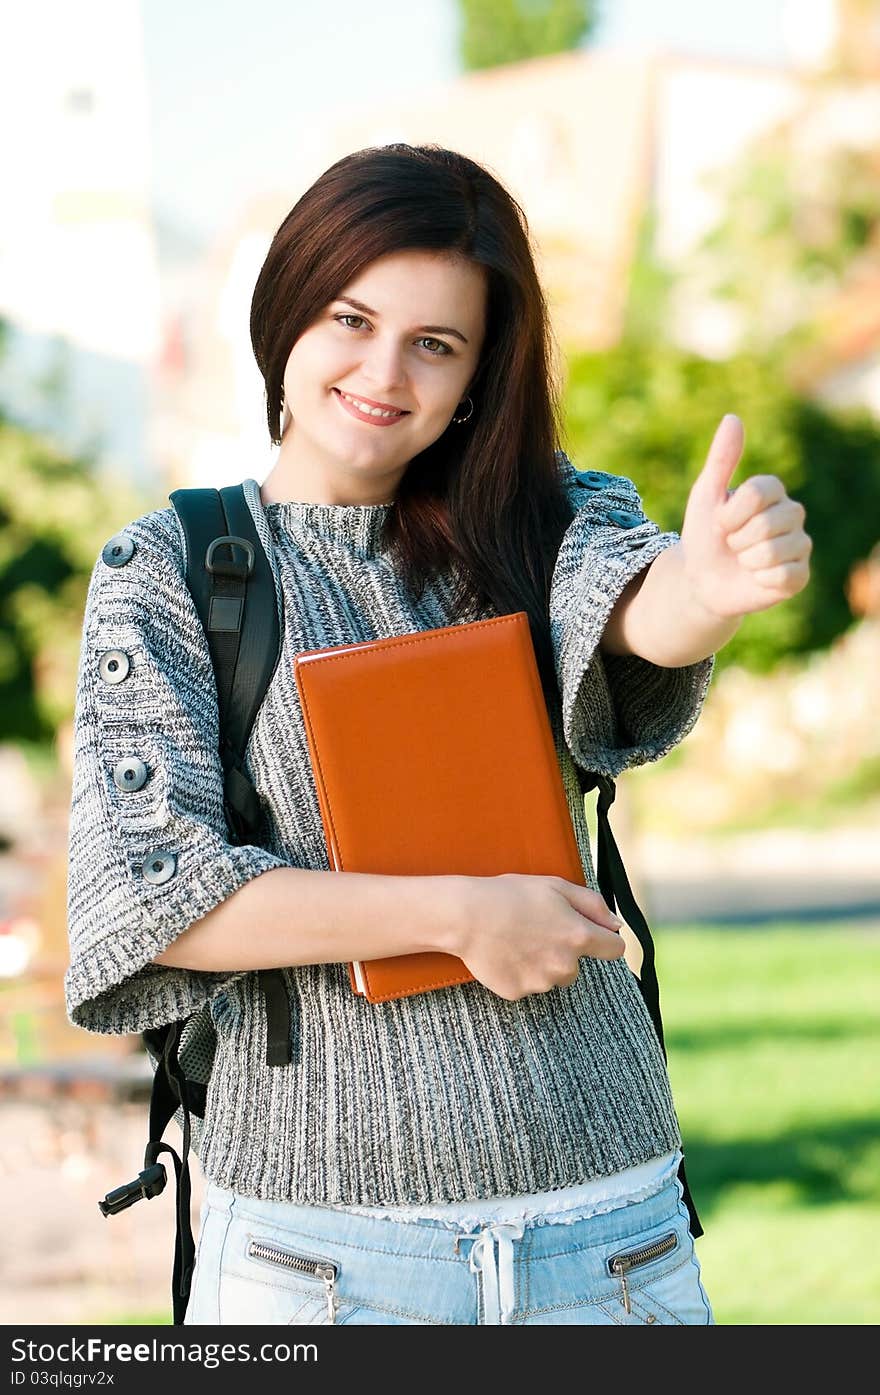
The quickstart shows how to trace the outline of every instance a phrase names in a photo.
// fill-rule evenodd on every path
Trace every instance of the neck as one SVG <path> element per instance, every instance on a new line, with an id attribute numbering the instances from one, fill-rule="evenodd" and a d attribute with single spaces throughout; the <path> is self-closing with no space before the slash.
<path id="1" fill-rule="evenodd" d="M 299 502 L 341 506 L 367 506 L 394 502 L 394 492 L 389 493 L 388 487 L 380 489 L 377 482 L 363 481 L 366 491 L 355 496 L 351 489 L 340 486 L 335 488 L 325 483 L 321 485 L 304 476 L 302 471 L 292 472 L 277 462 L 259 489 L 263 506 L 275 503 Z"/>

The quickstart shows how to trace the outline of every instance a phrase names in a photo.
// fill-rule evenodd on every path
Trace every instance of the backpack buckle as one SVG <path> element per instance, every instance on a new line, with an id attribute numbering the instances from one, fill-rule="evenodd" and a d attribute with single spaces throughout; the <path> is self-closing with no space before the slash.
<path id="1" fill-rule="evenodd" d="M 207 549 L 205 564 L 207 571 L 213 575 L 223 576 L 238 580 L 244 580 L 253 573 L 255 562 L 255 549 L 249 540 L 233 535 L 225 535 L 213 539 Z M 215 560 L 215 554 L 220 547 L 228 547 L 231 555 L 229 559 Z M 235 547 L 243 549 L 246 555 L 244 563 L 236 560 Z"/>
<path id="2" fill-rule="evenodd" d="M 166 1185 L 167 1175 L 163 1164 L 157 1163 L 141 1172 L 135 1180 L 106 1194 L 105 1199 L 98 1202 L 99 1208 L 104 1216 L 113 1215 L 129 1207 L 142 1198 L 150 1199 L 160 1194 Z"/>

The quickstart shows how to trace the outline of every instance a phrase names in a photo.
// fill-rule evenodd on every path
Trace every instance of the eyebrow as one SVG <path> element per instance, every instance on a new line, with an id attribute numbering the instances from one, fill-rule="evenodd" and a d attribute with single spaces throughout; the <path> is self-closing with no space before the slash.
<path id="1" fill-rule="evenodd" d="M 468 341 L 462 333 L 453 327 L 434 325 L 424 325 L 417 328 L 423 331 L 432 334 L 442 333 L 452 335 L 467 345 Z M 357 310 L 365 314 L 377 317 L 379 313 L 357 300 L 347 296 L 342 296 L 337 299 L 350 305 Z"/>

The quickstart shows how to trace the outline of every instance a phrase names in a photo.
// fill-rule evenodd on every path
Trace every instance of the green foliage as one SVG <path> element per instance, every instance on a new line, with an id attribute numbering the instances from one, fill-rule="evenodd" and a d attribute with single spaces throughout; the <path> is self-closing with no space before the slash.
<path id="1" fill-rule="evenodd" d="M 460 54 L 464 70 L 486 69 L 537 57 L 573 50 L 594 30 L 598 8 L 594 0 L 459 0 L 462 23 L 460 38 Z"/>
<path id="2" fill-rule="evenodd" d="M 836 147 L 821 152 L 797 139 L 794 129 L 785 125 L 759 139 L 743 160 L 706 178 L 707 186 L 723 199 L 724 215 L 693 253 L 689 270 L 701 277 L 706 291 L 735 304 L 743 317 L 746 340 L 758 348 L 788 338 L 792 352 L 821 332 L 822 315 L 848 287 L 873 280 L 880 269 L 880 156 L 876 149 Z"/>
<path id="3" fill-rule="evenodd" d="M 789 386 L 775 354 L 741 353 L 725 361 L 709 360 L 658 341 L 630 337 L 608 352 L 569 353 L 565 404 L 569 452 L 576 468 L 605 470 L 630 477 L 641 494 L 646 513 L 663 528 L 679 531 L 691 485 L 703 466 L 715 430 L 724 412 L 735 411 L 744 422 L 746 439 L 744 456 L 730 484 L 734 488 L 753 474 L 774 474 L 807 510 L 806 529 L 813 541 L 810 584 L 796 597 L 748 617 L 717 659 L 718 668 L 734 662 L 756 672 L 767 672 L 783 657 L 827 646 L 853 622 L 844 587 L 852 565 L 867 555 L 877 540 L 880 515 L 880 427 L 866 412 L 834 413 L 803 398 Z"/>
<path id="4" fill-rule="evenodd" d="M 92 566 L 105 541 L 124 524 L 151 507 L 128 487 L 100 479 L 88 461 L 66 458 L 44 440 L 14 424 L 0 421 L 0 724 L 0 741 L 50 743 L 59 724 L 72 714 L 85 597 Z"/>

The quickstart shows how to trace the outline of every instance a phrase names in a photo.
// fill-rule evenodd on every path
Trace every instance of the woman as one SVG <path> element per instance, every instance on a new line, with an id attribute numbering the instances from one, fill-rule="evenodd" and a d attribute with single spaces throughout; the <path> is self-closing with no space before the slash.
<path id="1" fill-rule="evenodd" d="M 126 565 L 96 560 L 87 602 L 78 688 L 70 851 L 68 1008 L 72 1021 L 94 1032 L 139 1032 L 209 1004 L 218 1039 L 199 1154 L 207 1184 L 187 1323 L 518 1324 L 712 1323 L 679 1180 L 681 1140 L 662 1053 L 610 910 L 597 890 L 575 764 L 610 774 L 663 756 L 698 720 L 717 652 L 747 613 L 781 601 L 806 584 L 809 547 L 802 508 L 768 475 L 727 490 L 743 444 L 739 421 L 726 418 L 690 496 L 680 537 L 648 521 L 628 478 L 574 470 L 563 452 L 545 306 L 521 209 L 493 176 L 473 161 L 441 148 L 389 145 L 340 159 L 300 199 L 276 232 L 252 296 L 251 333 L 278 459 L 261 486 L 247 485 L 250 508 L 272 549 L 284 625 L 283 654 L 248 745 L 249 772 L 266 805 L 267 846 L 235 846 L 226 834 L 210 654 L 188 591 L 175 511 L 160 509 L 129 524 Z M 528 613 L 587 887 L 551 877 L 390 877 L 329 871 L 291 662 L 298 651 L 519 611 Z M 350 991 L 346 962 L 435 948 L 459 955 L 475 981 L 373 1007 Z M 291 1064 L 265 1065 L 266 1017 L 254 970 L 283 968 L 291 1009 Z M 117 787 L 112 772 L 134 755 L 148 774 L 135 790 Z"/>

